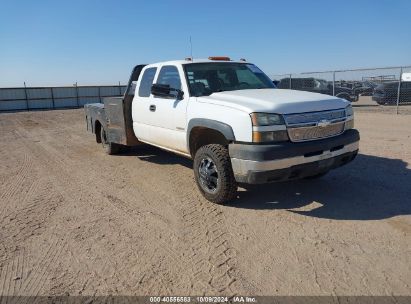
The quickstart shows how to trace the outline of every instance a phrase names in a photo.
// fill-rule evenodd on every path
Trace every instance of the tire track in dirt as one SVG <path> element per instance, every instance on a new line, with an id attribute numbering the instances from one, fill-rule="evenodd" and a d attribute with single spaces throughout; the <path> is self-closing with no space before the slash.
<path id="1" fill-rule="evenodd" d="M 54 178 L 53 183 L 54 190 L 62 193 L 65 198 L 69 198 L 75 201 L 78 197 L 77 194 L 84 190 L 84 187 L 77 189 L 73 187 L 75 183 L 71 177 L 64 174 L 64 166 L 61 166 L 62 162 L 58 159 L 50 158 L 50 153 L 44 149 L 42 149 L 40 145 L 36 144 L 30 146 L 30 150 L 33 152 L 33 156 L 43 171 Z M 19 128 L 19 132 L 26 136 L 22 136 L 21 141 L 23 145 L 27 145 L 27 141 L 25 139 L 30 137 L 30 134 L 22 126 Z M 28 289 L 25 291 L 31 291 L 35 290 L 26 284 L 25 288 Z M 66 235 L 65 238 L 70 240 L 70 235 Z M 34 284 L 38 285 L 37 280 Z M 103 278 L 103 275 L 100 275 L 100 278 Z M 45 276 L 43 274 L 41 277 Z"/>
<path id="2" fill-rule="evenodd" d="M 10 182 L 14 185 L 6 194 L 2 196 L 1 200 L 15 200 L 17 204 L 13 210 L 2 217 L 2 224 L 0 236 L 0 241 L 2 245 L 0 248 L 1 267 L 2 269 L 0 285 L 3 285 L 2 294 L 7 296 L 19 293 L 37 294 L 43 285 L 42 280 L 50 265 L 59 255 L 55 255 L 49 262 L 49 254 L 51 246 L 47 249 L 47 253 L 42 259 L 36 269 L 25 272 L 24 268 L 26 263 L 25 251 L 26 241 L 35 236 L 39 235 L 47 229 L 47 223 L 54 213 L 61 202 L 62 198 L 59 194 L 52 191 L 52 180 L 47 178 L 49 172 L 42 172 L 42 178 L 36 179 L 32 165 L 34 159 L 26 153 L 24 153 L 24 160 L 18 171 L 20 178 Z M 17 131 L 15 133 L 19 140 L 19 149 L 23 147 L 25 152 L 30 150 L 23 136 Z M 31 184 L 27 184 L 26 174 L 31 173 Z M 9 302 L 13 298 L 4 298 Z M 15 272 L 20 268 L 18 276 Z M 40 273 L 39 277 L 36 276 L 36 272 Z M 27 191 L 20 191 L 23 189 Z"/>
<path id="3" fill-rule="evenodd" d="M 236 261 L 235 256 L 235 250 L 228 246 L 228 235 L 224 228 L 225 219 L 221 210 L 207 202 L 201 203 L 201 199 L 196 201 L 193 205 L 192 199 L 193 195 L 192 191 L 186 196 L 169 195 L 175 191 L 171 191 L 155 188 L 147 189 L 147 185 L 152 183 L 143 183 L 142 187 L 146 190 L 138 193 L 156 193 L 156 196 L 162 196 L 161 201 L 168 201 L 173 200 L 177 206 L 183 201 L 184 208 L 179 210 L 180 216 L 184 224 L 182 230 L 191 232 L 183 234 L 183 240 L 187 243 L 191 244 L 188 249 L 192 252 L 190 256 L 185 256 L 184 262 L 192 264 L 191 286 L 201 284 L 198 289 L 205 290 L 205 287 L 214 292 L 235 294 L 232 287 L 236 281 L 234 277 L 237 270 L 235 266 Z M 126 206 L 126 201 L 132 201 L 132 199 L 120 200 L 109 194 L 105 195 L 113 205 L 123 210 L 125 214 L 133 214 L 136 205 Z M 61 163 L 62 167 L 67 167 L 67 163 L 71 159 L 68 157 L 62 157 L 61 153 L 65 151 L 55 151 L 52 153 L 59 156 L 58 160 L 64 159 L 65 163 Z M 209 219 L 206 226 L 203 221 L 197 219 L 204 215 L 204 213 L 209 213 Z M 208 247 L 207 251 L 202 253 L 207 257 L 200 257 L 201 249 L 205 243 Z M 168 253 L 171 256 L 176 256 L 176 261 L 178 265 L 181 254 L 172 254 Z M 173 175 L 171 170 L 171 178 L 165 181 L 173 185 Z M 74 166 L 78 166 L 78 162 L 74 162 L 70 167 Z M 123 197 L 126 192 L 123 187 L 122 192 Z M 132 198 L 132 193 L 127 197 Z M 186 177 L 191 181 L 192 177 Z M 194 204 L 200 204 L 200 208 Z M 188 185 L 195 188 L 195 185 Z M 83 171 L 79 167 L 79 172 Z"/>
<path id="4" fill-rule="evenodd" d="M 157 167 L 152 163 L 149 169 L 158 170 L 162 170 L 156 174 L 150 174 L 150 176 L 163 177 L 158 180 L 149 180 L 142 185 L 146 192 L 159 194 L 168 197 L 167 201 L 172 201 L 180 216 L 180 231 L 182 231 L 182 239 L 189 244 L 189 254 L 185 256 L 185 261 L 189 260 L 195 267 L 193 282 L 204 282 L 202 287 L 206 286 L 206 292 L 225 294 L 234 294 L 248 290 L 257 290 L 257 288 L 240 276 L 236 263 L 236 251 L 230 244 L 230 237 L 226 225 L 227 221 L 221 207 L 210 203 L 206 201 L 196 193 L 197 189 L 190 171 L 182 177 L 180 172 L 178 177 L 174 167 Z M 180 183 L 177 188 L 186 190 L 182 192 L 176 191 L 175 182 L 177 179 Z M 239 281 L 248 282 L 241 287 Z M 160 189 L 156 188 L 156 184 L 163 185 Z M 128 171 L 123 167 L 123 174 Z M 133 176 L 128 176 L 129 179 L 133 179 Z M 170 158 L 178 157 L 171 155 Z"/>
<path id="5" fill-rule="evenodd" d="M 11 267 L 10 263 L 3 263 L 1 266 L 0 282 L 1 290 L 2 291 L 0 295 L 0 303 L 6 302 L 8 298 L 3 298 L 8 295 L 7 293 L 8 289 L 8 285 L 9 285 L 12 278 L 12 274 Z"/>
<path id="6" fill-rule="evenodd" d="M 151 163 L 148 168 L 159 172 L 154 172 L 150 176 L 162 177 L 160 183 L 162 185 L 161 190 L 173 199 L 181 217 L 180 223 L 183 234 L 183 239 L 190 244 L 190 254 L 188 258 L 192 260 L 198 270 L 195 273 L 195 281 L 199 279 L 205 282 L 211 292 L 222 294 L 227 294 L 234 295 L 240 293 L 249 292 L 254 293 L 258 288 L 254 284 L 242 276 L 237 266 L 237 253 L 235 248 L 231 244 L 231 236 L 227 227 L 228 221 L 223 211 L 224 206 L 215 205 L 207 201 L 199 194 L 193 178 L 193 173 L 191 169 L 178 172 L 176 166 L 157 166 Z M 170 163 L 179 162 L 180 157 L 155 149 L 155 153 L 157 153 L 171 159 Z M 146 191 L 156 191 L 153 187 Z M 146 184 L 153 185 L 154 181 Z M 184 189 L 183 191 L 175 190 L 177 189 Z M 181 161 L 184 163 L 192 163 Z"/>
<path id="7" fill-rule="evenodd" d="M 191 240 L 192 244 L 191 258 L 196 260 L 198 267 L 201 271 L 196 274 L 200 276 L 207 272 L 208 278 L 208 284 L 216 291 L 221 294 L 235 295 L 239 293 L 250 291 L 256 287 L 240 285 L 240 282 L 247 282 L 242 279 L 237 267 L 237 254 L 236 250 L 231 244 L 230 235 L 226 226 L 227 221 L 221 207 L 205 201 L 197 196 L 194 205 L 192 195 L 188 193 L 180 196 L 184 207 L 182 209 L 184 228 L 187 238 Z M 203 258 L 198 253 L 203 251 Z M 195 187 L 194 182 L 192 186 Z"/>
<path id="8" fill-rule="evenodd" d="M 57 207 L 62 201 L 62 197 L 51 192 L 51 188 L 50 184 L 44 184 L 37 187 L 37 191 L 33 193 L 25 199 L 30 201 L 29 205 L 22 208 L 17 208 L 2 218 L 2 231 L 0 234 L 0 241 L 3 245 L 3 249 L 0 252 L 0 256 L 2 260 L 7 259 L 7 252 L 14 249 L 17 244 L 23 244 L 30 237 L 41 234 L 46 228 L 46 223 L 50 216 L 55 212 Z"/>
<path id="9" fill-rule="evenodd" d="M 19 204 L 14 208 L 20 208 L 20 206 L 25 200 L 29 194 L 29 190 L 34 190 L 32 188 L 36 181 L 36 176 L 33 164 L 33 161 L 29 153 L 25 151 L 23 157 L 19 157 L 13 153 L 11 155 L 7 155 L 8 162 L 7 163 L 7 168 L 1 173 L 5 175 L 5 182 L 0 184 L 0 201 L 8 202 L 4 208 L 0 208 L 0 218 L 11 209 L 10 203 Z M 2 134 L 10 147 L 10 144 L 17 152 L 19 148 L 19 142 L 21 137 L 15 130 L 16 123 L 13 119 L 8 127 L 12 130 L 4 130 Z"/>
<path id="10" fill-rule="evenodd" d="M 22 283 L 22 279 L 25 273 L 25 252 L 24 247 L 18 251 L 16 256 L 7 263 L 2 263 L 0 266 L 0 303 L 11 303 L 12 298 L 8 298 L 11 296 L 18 295 L 18 293 L 21 289 Z"/>
<path id="11" fill-rule="evenodd" d="M 22 189 L 30 186 L 29 183 L 34 181 L 32 177 L 31 178 L 32 161 L 28 154 L 25 154 L 23 159 L 15 162 L 15 165 L 18 166 L 18 170 L 15 172 L 13 177 L 8 179 L 6 183 L 1 186 L 2 190 L 0 194 L 0 200 L 9 200 L 13 198 L 16 194 L 20 194 Z"/>
<path id="12" fill-rule="evenodd" d="M 58 296 L 67 291 L 80 291 L 85 294 L 120 293 L 148 294 L 169 293 L 223 294 L 296 294 L 301 295 L 321 293 L 334 294 L 406 294 L 409 290 L 408 236 L 391 226 L 388 217 L 397 216 L 409 227 L 409 207 L 400 200 L 406 200 L 408 191 L 400 183 L 409 177 L 401 162 L 410 159 L 406 143 L 400 147 L 384 145 L 382 137 L 374 143 L 364 135 L 364 142 L 370 155 L 362 155 L 364 174 L 345 169 L 345 174 L 335 174 L 346 187 L 356 193 L 350 197 L 336 193 L 343 189 L 325 181 L 316 184 L 324 188 L 322 194 L 301 185 L 277 187 L 275 195 L 256 194 L 241 195 L 240 208 L 211 205 L 198 194 L 191 169 L 180 158 L 153 148 L 141 152 L 139 148 L 122 156 L 105 156 L 90 135 L 86 135 L 82 110 L 12 114 L 0 128 L 0 135 L 9 144 L 0 148 L 0 154 L 7 153 L 4 161 L 0 162 L 0 196 L 12 180 L 26 154 L 33 160 L 32 175 L 21 184 L 21 192 L 14 193 L 11 199 L 0 199 L 5 209 L 0 208 L 0 228 L 16 207 L 31 210 L 34 196 L 39 196 L 44 189 L 44 181 L 50 182 L 54 193 L 63 197 L 64 201 L 36 233 L 42 233 L 22 240 L 18 247 L 27 250 L 29 265 L 37 267 L 41 254 L 38 241 L 52 240 L 63 238 L 67 243 L 66 254 L 60 255 L 41 280 L 40 293 L 49 292 Z M 0 262 L 0 278 L 7 272 L 7 287 L 10 293 L 22 289 L 17 284 L 25 280 L 9 281 L 14 277 L 17 254 L 22 252 L 0 242 L 0 252 L 7 252 L 7 260 Z M 377 173 L 366 166 L 382 164 L 382 160 L 396 170 L 385 175 L 398 181 L 398 186 L 384 178 L 365 177 L 366 173 Z M 302 206 L 306 200 L 316 200 L 324 205 L 316 212 Z M 358 222 L 351 217 L 367 211 L 373 216 L 383 216 L 372 222 L 365 213 Z M 280 209 L 285 207 L 292 209 L 295 205 L 307 212 L 303 215 Z M 333 209 L 340 210 L 343 221 L 334 218 Z M 275 200 L 277 206 L 262 203 L 265 198 Z M 382 188 L 375 194 L 366 192 L 373 186 Z M 393 194 L 389 205 L 382 207 L 383 200 Z M 254 202 L 266 210 L 255 210 L 249 205 Z M 294 197 L 294 187 L 303 189 L 299 197 Z M 409 134 L 403 129 L 402 133 L 395 135 L 398 140 Z M 25 196 L 25 189 L 37 193 L 33 196 Z M 361 206 L 376 202 L 375 209 Z M 343 208 L 359 208 L 357 213 Z M 382 144 L 385 150 L 378 150 L 377 144 Z M 377 194 L 387 194 L 380 201 Z M 41 277 L 42 269 L 37 269 L 37 276 Z M 108 240 L 100 238 L 105 233 Z M 5 234 L 0 229 L 0 238 Z M 31 188 L 25 188 L 32 181 Z M 47 176 L 44 180 L 37 176 Z"/>
<path id="13" fill-rule="evenodd" d="M 47 273 L 51 265 L 54 264 L 61 255 L 63 251 L 67 250 L 67 245 L 66 241 L 59 239 L 55 239 L 50 241 L 48 246 L 45 251 L 43 258 L 38 263 L 37 267 L 29 273 L 27 278 L 22 285 L 22 293 L 37 296 L 42 289 L 46 282 L 46 278 L 51 275 Z"/>
<path id="14" fill-rule="evenodd" d="M 198 200 L 194 202 L 191 194 L 185 197 L 181 196 L 174 196 L 175 191 L 169 191 L 150 186 L 156 184 L 148 182 L 143 185 L 144 193 L 156 193 L 157 199 L 160 197 L 160 201 L 167 202 L 174 201 L 174 206 L 183 205 L 184 208 L 179 207 L 180 220 L 181 241 L 188 245 L 184 254 L 184 261 L 187 265 L 191 265 L 191 279 L 192 288 L 196 290 L 201 290 L 205 293 L 223 293 L 236 294 L 230 288 L 235 281 L 235 251 L 231 248 L 227 246 L 228 242 L 227 233 L 222 227 L 224 220 L 222 211 L 215 207 L 210 206 L 208 202 L 203 203 Z M 203 246 L 208 246 L 207 251 L 202 251 Z M 208 221 L 205 223 L 203 219 L 206 215 Z M 197 208 L 199 204 L 202 208 Z M 164 185 L 163 181 L 159 182 Z"/>
<path id="15" fill-rule="evenodd" d="M 193 290 L 203 290 L 203 294 L 225 294 L 234 295 L 249 289 L 256 290 L 255 286 L 239 286 L 240 276 L 238 272 L 236 256 L 236 251 L 230 244 L 230 236 L 225 225 L 227 221 L 220 206 L 214 205 L 206 201 L 196 193 L 197 189 L 193 181 L 193 177 L 189 175 L 183 177 L 179 176 L 175 176 L 175 168 L 159 168 L 167 171 L 161 173 L 152 175 L 157 176 L 168 177 L 164 180 L 148 182 L 144 184 L 145 192 L 160 193 L 169 198 L 166 200 L 162 199 L 162 201 L 174 201 L 174 207 L 179 210 L 180 220 L 179 222 L 182 240 L 189 246 L 187 253 L 184 260 L 194 266 L 191 282 L 194 282 Z M 179 189 L 186 190 L 182 192 L 175 191 L 175 180 L 184 180 L 184 185 L 178 185 Z M 162 185 L 161 189 L 154 187 L 158 182 Z M 246 282 L 242 278 L 241 282 Z"/>
<path id="16" fill-rule="evenodd" d="M 7 303 L 31 303 L 32 299 L 25 297 L 20 297 L 14 298 L 10 296 L 37 296 L 44 286 L 49 276 L 48 272 L 51 265 L 54 265 L 68 245 L 62 240 L 54 238 L 48 240 L 49 245 L 45 249 L 41 259 L 36 262 L 34 261 L 30 261 L 35 264 L 34 268 L 28 268 L 27 261 L 26 250 L 23 248 L 20 249 L 15 257 L 2 265 L 0 269 L 0 286 L 2 286 L 0 297 L 0 304 Z"/>
<path id="17" fill-rule="evenodd" d="M 38 159 L 36 160 L 44 164 L 44 161 L 47 160 L 47 165 L 51 171 L 59 171 L 59 176 L 65 176 L 64 181 L 65 185 L 72 190 L 75 186 L 73 181 L 77 180 L 78 174 L 82 175 L 80 171 L 67 168 L 67 164 L 61 160 L 62 158 L 60 153 L 55 154 L 51 153 L 51 149 L 43 149 L 40 144 L 31 147 L 34 155 L 39 158 L 43 158 L 44 160 Z M 167 237 L 160 241 L 164 244 L 159 248 L 165 248 L 165 255 L 173 258 L 173 264 L 180 265 L 180 270 L 183 271 L 186 266 L 181 264 L 180 259 L 180 255 L 174 252 L 170 251 L 169 246 L 167 246 Z M 112 196 L 111 197 L 106 195 L 107 200 L 112 204 L 113 204 L 120 209 L 122 209 L 123 214 L 130 215 L 131 208 L 124 209 L 124 201 L 118 199 Z M 101 193 L 97 191 L 89 191 L 92 189 L 88 188 L 87 189 L 95 198 L 101 197 Z M 153 282 L 153 286 L 159 287 L 158 282 Z M 78 192 L 84 192 L 86 188 L 82 187 Z M 132 218 L 130 223 L 135 226 L 133 222 L 136 218 Z M 170 284 L 162 284 L 160 286 L 167 286 Z M 152 272 L 153 268 L 148 270 Z M 148 228 L 147 227 L 147 232 L 150 232 Z M 39 150 L 35 152 L 33 150 Z M 26 131 L 20 130 L 22 132 Z"/>
<path id="18" fill-rule="evenodd" d="M 135 206 L 126 206 L 125 201 L 117 198 L 111 195 L 106 195 L 110 202 L 116 207 L 120 209 L 127 215 L 132 214 L 132 212 L 135 208 Z M 186 264 L 184 265 L 181 264 L 181 253 L 176 254 L 175 252 L 170 252 L 168 244 L 164 240 L 162 248 L 168 249 L 167 255 L 170 257 L 173 257 L 174 263 L 176 265 L 181 265 L 180 269 L 183 273 L 184 268 L 186 271 Z M 54 151 L 55 156 L 59 156 L 54 158 L 51 156 L 47 157 L 48 161 L 52 160 L 60 163 L 62 169 L 67 167 L 67 162 L 70 158 L 69 157 L 65 158 L 66 162 L 62 162 L 63 157 L 61 157 L 61 152 L 57 151 Z M 70 172 L 69 176 L 73 177 L 73 172 Z M 133 194 L 129 194 L 129 198 L 133 198 Z M 76 169 L 74 173 L 81 172 L 81 168 L 78 172 Z M 43 150 L 42 156 L 46 155 Z M 51 152 L 52 149 L 48 149 L 48 152 Z M 164 237 L 165 240 L 169 239 L 168 237 Z M 71 164 L 75 166 L 77 164 Z M 84 177 L 82 173 L 82 177 Z"/>

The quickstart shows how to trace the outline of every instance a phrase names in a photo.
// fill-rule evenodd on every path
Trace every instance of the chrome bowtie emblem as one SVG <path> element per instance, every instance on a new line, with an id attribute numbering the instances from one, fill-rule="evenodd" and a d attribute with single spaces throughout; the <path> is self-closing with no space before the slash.
<path id="1" fill-rule="evenodd" d="M 323 119 L 319 121 L 318 120 L 317 126 L 320 127 L 325 127 L 331 124 L 331 122 L 329 120 Z"/>

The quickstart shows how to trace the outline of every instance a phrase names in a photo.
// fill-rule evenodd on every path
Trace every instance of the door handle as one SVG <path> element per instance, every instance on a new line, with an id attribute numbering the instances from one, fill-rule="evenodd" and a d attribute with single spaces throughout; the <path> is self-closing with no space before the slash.
<path id="1" fill-rule="evenodd" d="M 156 110 L 156 106 L 154 105 L 150 105 L 149 109 L 151 112 L 155 112 Z"/>

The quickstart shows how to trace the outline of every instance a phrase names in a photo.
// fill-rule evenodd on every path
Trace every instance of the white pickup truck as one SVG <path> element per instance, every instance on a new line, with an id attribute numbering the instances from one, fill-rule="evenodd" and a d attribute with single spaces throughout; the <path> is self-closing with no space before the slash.
<path id="1" fill-rule="evenodd" d="M 124 146 L 133 146 L 146 143 L 193 159 L 194 175 L 199 189 L 206 199 L 216 203 L 223 203 L 235 199 L 238 185 L 267 183 L 295 179 L 320 177 L 330 170 L 341 166 L 353 160 L 357 154 L 359 146 L 359 133 L 354 127 L 353 110 L 349 102 L 343 99 L 316 93 L 277 89 L 271 80 L 256 66 L 243 60 L 233 61 L 226 57 L 210 57 L 206 60 L 190 59 L 135 66 L 133 70 L 124 97 L 105 98 L 103 104 L 85 104 L 85 112 L 88 130 L 95 134 L 97 142 L 102 144 L 108 154 L 115 154 Z"/>

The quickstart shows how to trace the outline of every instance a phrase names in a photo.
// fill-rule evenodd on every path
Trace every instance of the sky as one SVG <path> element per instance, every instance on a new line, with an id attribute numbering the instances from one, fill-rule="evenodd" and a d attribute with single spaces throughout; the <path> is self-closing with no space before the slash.
<path id="1" fill-rule="evenodd" d="M 355 0 L 265 1 L 225 1 L 221 0 L 193 1 L 81 0 L 55 1 L 37 0 L 0 0 L 0 87 L 27 86 L 71 85 L 76 82 L 81 85 L 126 83 L 133 65 L 178 59 L 190 56 L 190 35 L 192 41 L 194 58 L 206 58 L 210 56 L 229 56 L 233 59 L 245 58 L 257 65 L 268 74 L 388 66 L 411 65 L 411 0 Z"/>

